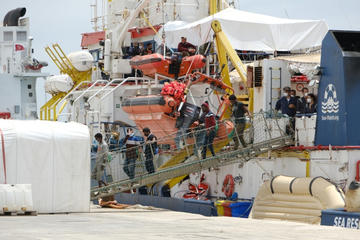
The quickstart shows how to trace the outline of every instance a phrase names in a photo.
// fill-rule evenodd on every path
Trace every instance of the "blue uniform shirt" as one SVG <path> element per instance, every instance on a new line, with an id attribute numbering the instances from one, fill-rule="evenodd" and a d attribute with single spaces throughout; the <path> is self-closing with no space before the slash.
<path id="1" fill-rule="evenodd" d="M 277 101 L 275 109 L 277 110 L 281 110 L 282 114 L 285 114 L 291 117 L 294 117 L 296 113 L 296 108 L 297 103 L 296 98 L 292 97 L 291 96 L 288 100 L 287 97 L 284 96 Z M 290 104 L 294 104 L 295 106 L 295 108 L 292 109 L 290 108 L 289 107 Z"/>

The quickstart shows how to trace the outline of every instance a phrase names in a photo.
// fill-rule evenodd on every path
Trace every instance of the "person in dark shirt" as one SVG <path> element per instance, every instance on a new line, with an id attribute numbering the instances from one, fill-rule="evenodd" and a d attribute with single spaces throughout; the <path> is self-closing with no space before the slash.
<path id="1" fill-rule="evenodd" d="M 130 52 L 131 54 L 131 56 L 136 56 L 141 54 L 141 50 L 139 46 L 139 43 L 135 42 L 134 42 Z"/>
<path id="2" fill-rule="evenodd" d="M 250 115 L 249 111 L 243 103 L 238 101 L 235 95 L 231 95 L 229 98 L 230 101 L 232 106 L 232 117 L 234 117 L 235 125 L 235 131 L 236 131 L 235 135 L 233 139 L 235 144 L 233 149 L 237 149 L 239 146 L 239 139 L 244 148 L 245 147 L 247 146 L 243 137 L 244 132 L 246 123 L 245 118 L 245 114 Z"/>
<path id="3" fill-rule="evenodd" d="M 146 48 L 143 55 L 148 55 L 153 53 L 152 46 L 152 45 L 153 44 L 149 43 Z"/>
<path id="4" fill-rule="evenodd" d="M 203 145 L 202 154 L 202 158 L 205 159 L 206 157 L 207 149 L 208 147 L 213 157 L 215 154 L 213 147 L 213 143 L 216 133 L 216 121 L 215 116 L 210 110 L 208 103 L 204 102 L 201 106 L 202 110 L 205 114 L 204 121 L 206 132 L 206 133 Z"/>
<path id="5" fill-rule="evenodd" d="M 288 87 L 284 87 L 283 90 L 283 94 L 284 96 L 279 99 L 276 104 L 275 110 L 279 111 L 280 109 L 283 115 L 284 113 L 290 117 L 294 117 L 296 113 L 296 101 L 295 97 L 291 97 L 290 93 L 291 89 Z"/>
<path id="6" fill-rule="evenodd" d="M 303 97 L 302 95 L 302 97 L 298 99 L 297 104 L 297 112 L 301 114 L 304 114 L 305 113 L 306 99 L 307 95 L 308 97 L 308 92 L 309 92 L 308 88 L 304 87 L 302 90 Z"/>
<path id="7" fill-rule="evenodd" d="M 184 55 L 182 56 L 187 56 L 194 55 L 196 51 L 196 47 L 190 43 L 188 43 L 186 37 L 181 37 L 181 41 L 178 45 L 178 52 L 180 52 Z"/>
<path id="8" fill-rule="evenodd" d="M 317 112 L 317 105 L 316 96 L 313 94 L 311 93 L 307 95 L 305 109 L 305 114 L 312 114 Z"/>
<path id="9" fill-rule="evenodd" d="M 293 96 L 292 98 L 290 94 L 291 89 L 288 87 L 284 87 L 283 90 L 283 94 L 284 96 L 277 101 L 275 109 L 277 111 L 281 110 L 282 114 L 284 114 L 290 117 L 289 122 L 289 123 L 286 127 L 286 133 L 292 136 L 295 132 L 295 118 L 294 118 L 296 114 L 296 100 Z"/>
<path id="10" fill-rule="evenodd" d="M 138 157 L 138 147 L 142 142 L 142 138 L 137 136 L 135 136 L 134 131 L 130 128 L 127 129 L 127 134 L 123 141 L 123 145 L 124 143 L 126 147 L 126 152 L 125 156 L 126 156 L 123 168 L 124 172 L 125 172 L 131 180 L 135 177 L 135 166 L 136 160 Z"/>
<path id="11" fill-rule="evenodd" d="M 146 160 L 145 161 L 145 166 L 148 173 L 154 173 L 155 171 L 153 160 L 154 157 L 158 152 L 157 137 L 152 133 L 148 127 L 145 127 L 143 130 L 144 136 L 147 137 L 146 141 L 145 150 L 145 152 L 144 150 Z"/>
<path id="12" fill-rule="evenodd" d="M 202 112 L 197 121 L 196 120 L 194 124 L 197 126 L 194 128 L 195 134 L 194 132 L 195 138 L 195 142 L 193 151 L 195 155 L 198 155 L 198 148 L 199 150 L 201 146 L 203 146 L 205 135 L 206 133 L 204 124 L 205 122 L 205 117 L 206 113 L 204 112 Z M 205 103 L 209 104 L 208 103 L 207 100 Z"/>

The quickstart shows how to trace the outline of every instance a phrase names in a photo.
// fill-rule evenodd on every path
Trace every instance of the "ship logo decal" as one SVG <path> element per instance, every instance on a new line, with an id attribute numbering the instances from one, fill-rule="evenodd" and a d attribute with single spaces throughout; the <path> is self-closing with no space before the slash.
<path id="1" fill-rule="evenodd" d="M 321 108 L 322 113 L 326 114 L 327 113 L 337 113 L 339 110 L 339 100 L 337 99 L 337 95 L 335 86 L 332 84 L 328 84 L 328 85 L 325 90 L 324 96 L 324 100 L 322 101 Z"/>

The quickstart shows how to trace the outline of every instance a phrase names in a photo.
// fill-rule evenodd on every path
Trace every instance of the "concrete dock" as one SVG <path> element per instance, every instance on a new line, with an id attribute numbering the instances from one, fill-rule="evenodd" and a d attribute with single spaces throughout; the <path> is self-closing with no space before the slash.
<path id="1" fill-rule="evenodd" d="M 91 213 L 54 214 L 50 215 L 26 216 L 0 216 L 0 240 L 22 240 L 26 239 L 37 240 L 74 240 L 85 239 L 87 240 L 98 239 L 110 240 L 129 239 L 218 239 L 304 239 L 308 240 L 315 239 L 333 240 L 348 239 L 358 239 L 360 235 L 360 230 L 305 224 L 292 222 L 261 220 L 226 217 L 205 217 L 201 215 L 157 209 L 149 207 L 136 206 L 129 209 L 117 210 L 92 208 Z"/>

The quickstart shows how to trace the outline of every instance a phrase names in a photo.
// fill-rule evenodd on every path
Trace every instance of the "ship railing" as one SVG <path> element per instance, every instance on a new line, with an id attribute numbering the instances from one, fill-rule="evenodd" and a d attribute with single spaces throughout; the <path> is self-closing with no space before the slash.
<path id="1" fill-rule="evenodd" d="M 154 142 L 137 142 L 136 146 L 130 148 L 126 148 L 126 143 L 122 142 L 116 148 L 116 144 L 110 144 L 113 151 L 111 152 L 112 160 L 106 163 L 107 167 L 105 167 L 107 174 L 112 176 L 113 182 L 108 182 L 107 186 L 99 188 L 92 188 L 91 193 L 100 192 L 106 195 L 111 188 L 111 193 L 125 191 L 135 187 L 139 187 L 165 180 L 182 176 L 213 167 L 217 167 L 238 162 L 248 161 L 260 154 L 270 150 L 284 147 L 293 144 L 293 134 L 286 134 L 286 128 L 289 123 L 289 118 L 285 117 L 269 117 L 263 111 L 250 117 L 236 119 L 230 119 L 218 121 L 215 127 L 206 129 L 202 126 L 192 129 L 180 130 L 157 139 L 157 149 Z M 161 132 L 153 131 L 154 136 Z M 210 152 L 212 147 L 215 155 Z M 212 142 L 211 139 L 215 134 L 215 138 Z M 133 140 L 131 144 L 135 144 Z"/>
<path id="2" fill-rule="evenodd" d="M 67 121 L 74 120 L 79 122 L 79 116 L 74 118 L 75 107 L 77 102 L 83 97 L 87 95 L 91 94 L 87 102 L 88 103 L 95 97 L 104 92 L 108 92 L 103 96 L 101 98 L 101 102 L 108 96 L 116 90 L 125 83 L 129 82 L 133 82 L 135 86 L 144 85 L 148 86 L 157 82 L 153 79 L 145 77 L 129 77 L 127 78 L 117 78 L 110 81 L 102 79 L 97 80 L 93 82 L 88 81 L 84 81 L 75 86 L 71 91 L 57 101 L 52 104 L 48 109 L 53 109 L 55 118 L 67 116 Z M 83 84 L 91 85 L 85 89 L 80 92 L 80 95 L 75 98 L 72 103 L 72 109 L 66 113 L 62 113 L 63 110 L 68 101 L 68 97 L 71 95 L 75 95 L 74 93 L 84 86 Z M 56 112 L 56 107 L 62 102 L 63 102 L 57 115 Z M 100 90 L 95 88 L 101 86 Z"/>
<path id="3" fill-rule="evenodd" d="M 88 81 L 83 81 L 81 82 L 80 82 L 71 89 L 65 96 L 61 98 L 57 101 L 52 104 L 52 105 L 48 108 L 53 110 L 53 118 L 55 121 L 60 117 L 65 115 L 69 115 L 69 113 L 62 113 L 62 112 L 67 104 L 68 102 L 68 97 L 78 90 L 84 86 L 84 84 L 88 84 L 92 82 Z M 58 105 L 59 107 L 60 103 L 61 105 L 58 111 L 57 112 L 57 107 Z"/>
<path id="4" fill-rule="evenodd" d="M 98 120 L 98 125 L 99 127 L 101 122 L 102 112 L 101 103 L 112 93 L 126 83 L 130 82 L 134 82 L 136 86 L 140 84 L 140 80 L 142 84 L 147 82 L 147 86 L 152 84 L 151 79 L 143 77 L 129 77 L 127 78 L 117 78 L 110 81 L 104 86 L 97 91 L 92 95 L 91 95 L 87 101 L 88 104 L 91 105 L 91 100 L 95 97 L 105 92 L 106 92 L 100 99 L 100 100 L 96 102 L 98 109 L 98 115 L 97 122 Z"/>

